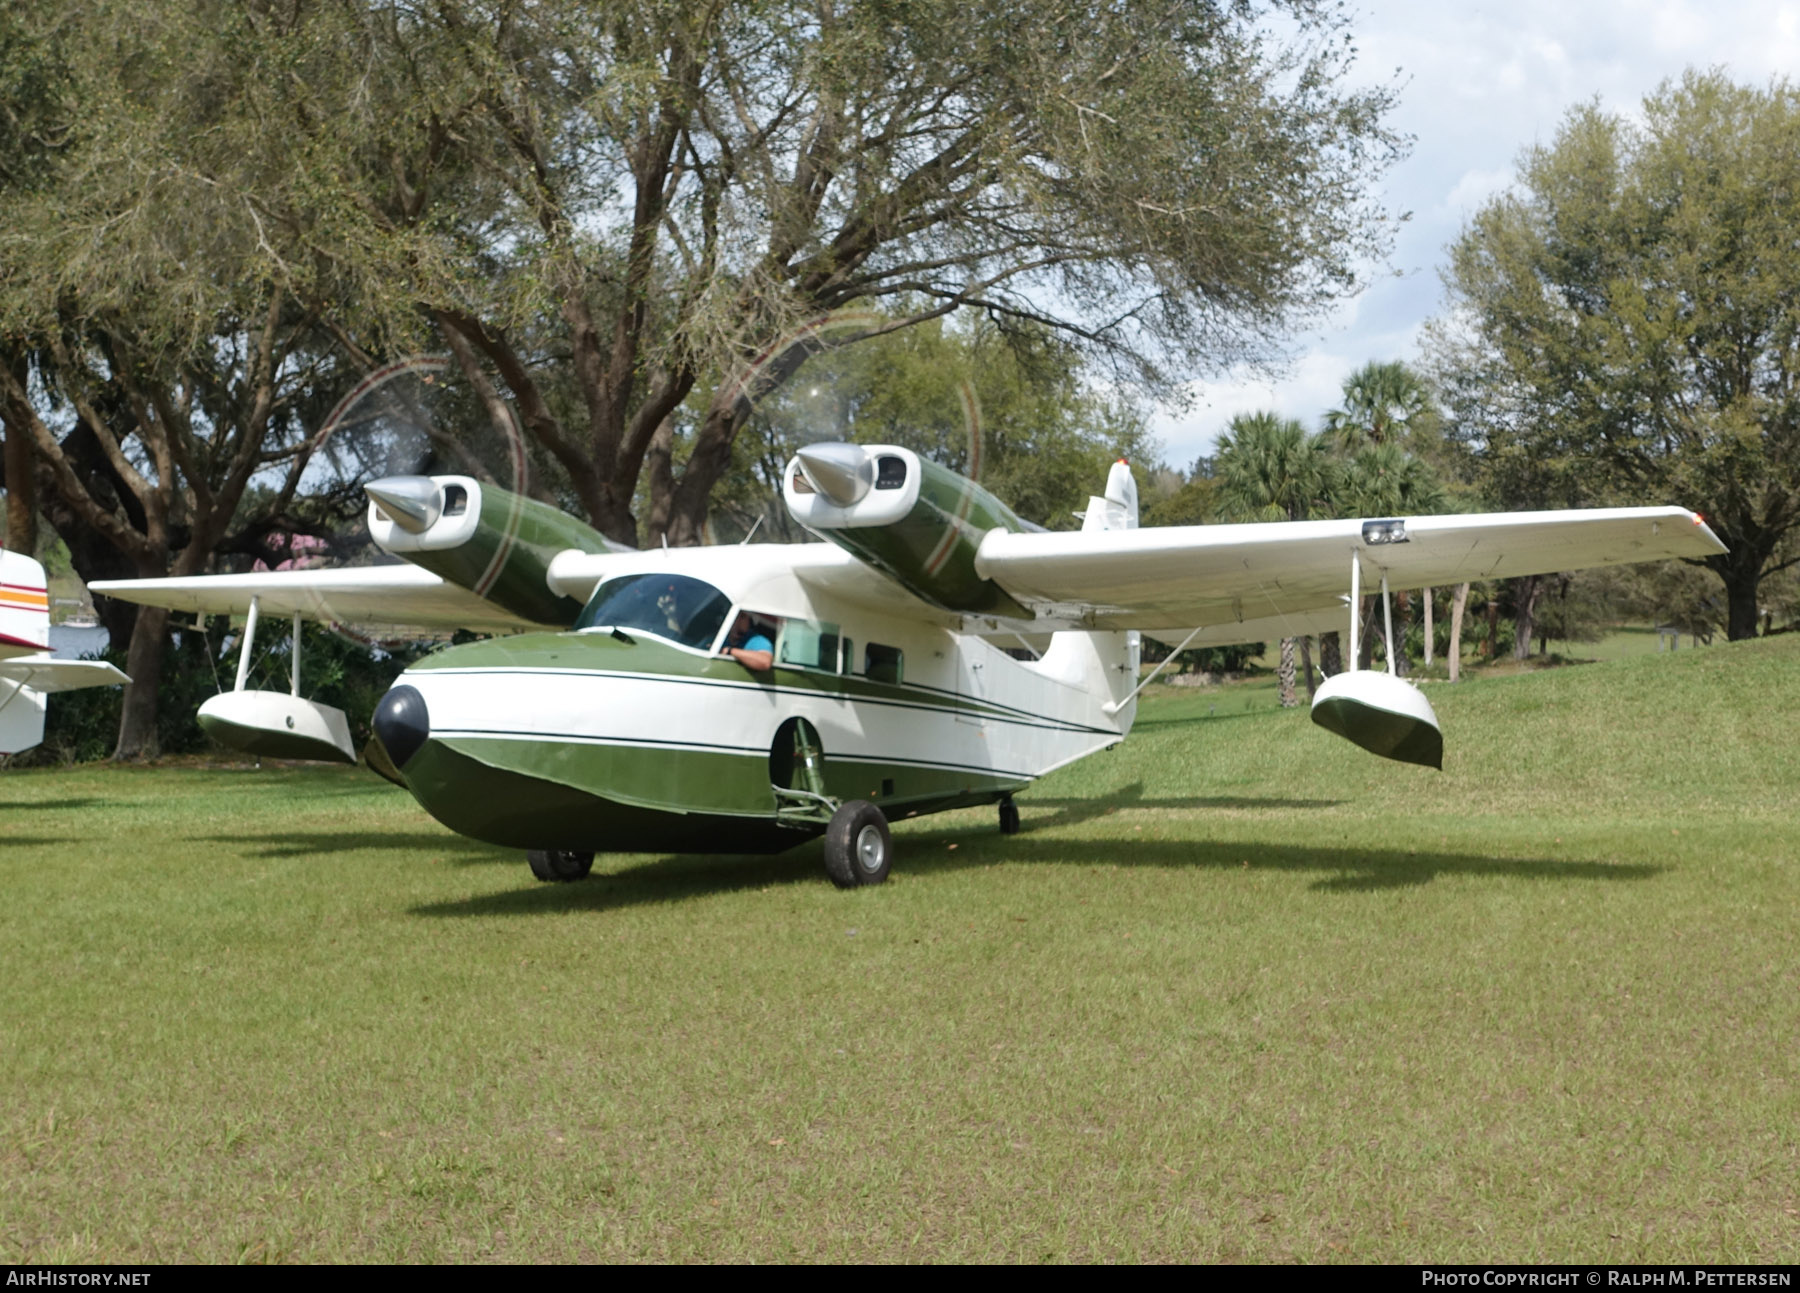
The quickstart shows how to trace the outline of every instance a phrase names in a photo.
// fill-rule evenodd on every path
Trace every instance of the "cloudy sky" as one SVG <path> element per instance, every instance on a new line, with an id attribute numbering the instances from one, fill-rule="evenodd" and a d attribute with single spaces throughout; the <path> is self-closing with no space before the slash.
<path id="1" fill-rule="evenodd" d="M 1323 323 L 1294 338 L 1291 365 L 1273 381 L 1247 374 L 1194 383 L 1192 407 L 1162 416 L 1157 423 L 1170 464 L 1185 466 L 1206 451 L 1235 413 L 1269 408 L 1313 423 L 1338 400 L 1344 377 L 1367 360 L 1412 359 L 1422 325 L 1443 305 L 1439 270 L 1447 245 L 1485 198 L 1508 186 L 1519 150 L 1537 141 L 1548 143 L 1569 107 L 1596 97 L 1610 109 L 1633 112 L 1647 93 L 1688 66 L 1725 68 L 1736 80 L 1758 82 L 1800 71 L 1800 0 L 1510 0 L 1506 3 L 1411 0 L 1359 0 L 1353 26 L 1359 50 L 1358 76 L 1377 83 L 1400 72 L 1400 101 L 1393 124 L 1416 139 L 1409 156 L 1386 177 L 1387 206 L 1412 215 L 1397 236 L 1389 264 L 1372 271 L 1370 287 Z"/>

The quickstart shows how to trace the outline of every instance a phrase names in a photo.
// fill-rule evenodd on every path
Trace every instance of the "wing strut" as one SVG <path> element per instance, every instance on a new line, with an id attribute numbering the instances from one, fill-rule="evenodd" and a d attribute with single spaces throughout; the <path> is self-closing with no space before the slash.
<path id="1" fill-rule="evenodd" d="M 252 596 L 249 604 L 243 638 L 240 649 L 240 657 L 234 691 L 244 691 L 251 663 L 253 644 L 259 618 L 260 596 Z"/>

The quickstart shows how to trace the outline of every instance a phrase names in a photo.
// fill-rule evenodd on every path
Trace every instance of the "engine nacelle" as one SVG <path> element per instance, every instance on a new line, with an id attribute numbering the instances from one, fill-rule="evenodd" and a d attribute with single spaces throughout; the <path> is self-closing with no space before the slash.
<path id="1" fill-rule="evenodd" d="M 1030 618 L 1030 614 L 996 584 L 977 573 L 974 560 L 982 538 L 995 528 L 1021 532 L 1029 527 L 1002 502 L 970 480 L 900 447 L 833 442 L 803 447 L 784 472 L 783 495 L 790 513 L 800 525 L 853 553 L 932 605 L 957 612 Z"/>
<path id="2" fill-rule="evenodd" d="M 550 505 L 462 476 L 403 476 L 385 478 L 368 485 L 370 534 L 378 545 L 531 621 L 552 626 L 570 626 L 582 608 L 580 603 L 556 590 L 547 579 L 552 558 L 571 549 L 593 554 L 621 549 L 584 523 Z"/>

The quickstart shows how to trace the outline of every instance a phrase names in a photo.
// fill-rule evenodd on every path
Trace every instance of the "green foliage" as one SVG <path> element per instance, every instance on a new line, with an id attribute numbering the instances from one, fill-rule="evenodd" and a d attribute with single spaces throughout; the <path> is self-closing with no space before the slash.
<path id="1" fill-rule="evenodd" d="M 1226 434 L 1220 438 L 1214 463 L 1222 514 L 1237 521 L 1298 520 L 1325 513 L 1336 481 L 1334 466 L 1321 440 L 1307 432 L 1298 420 L 1281 418 L 1269 412 L 1235 416 Z"/>
<path id="2" fill-rule="evenodd" d="M 1192 648 L 1180 652 L 1176 659 L 1184 672 L 1201 671 L 1215 674 L 1240 673 L 1246 670 L 1252 660 L 1262 655 L 1266 647 L 1265 642 L 1214 647 Z"/>
<path id="3" fill-rule="evenodd" d="M 1800 368 L 1791 361 L 1800 329 L 1793 307 L 1800 284 L 1791 231 L 1800 223 L 1800 92 L 1783 80 L 1764 88 L 1734 85 L 1721 73 L 1690 73 L 1646 98 L 1639 121 L 1586 105 L 1568 115 L 1552 144 L 1530 148 L 1521 161 L 1519 186 L 1480 210 L 1453 248 L 1448 276 L 1454 313 L 1437 327 L 1435 363 L 1457 436 L 1474 454 L 1491 502 L 1510 507 L 1568 506 L 1595 503 L 1681 503 L 1700 510 L 1732 551 L 1705 562 L 1726 585 L 1731 636 L 1754 632 L 1758 584 L 1800 521 Z"/>
<path id="4" fill-rule="evenodd" d="M 433 326 L 470 370 L 489 370 L 517 401 L 527 430 L 602 530 L 628 541 L 639 527 L 696 542 L 710 488 L 732 470 L 748 366 L 753 399 L 788 380 L 816 341 L 818 319 L 911 297 L 915 322 L 962 304 L 1014 323 L 1044 323 L 1133 380 L 1269 354 L 1293 324 L 1339 299 L 1388 233 L 1370 183 L 1402 147 L 1385 123 L 1392 92 L 1352 87 L 1345 16 L 1320 0 L 1095 7 L 1066 0 L 993 3 L 675 5 L 554 0 L 495 13 L 462 0 L 430 7 L 329 5 L 164 18 L 159 7 L 118 1 L 81 14 L 88 35 L 147 29 L 138 97 L 91 95 L 88 132 L 134 181 L 191 134 L 220 164 L 170 170 L 170 187 L 216 184 L 204 208 L 223 239 L 261 222 L 265 274 L 377 355 Z M 652 440 L 694 392 L 707 393 L 690 453 L 677 462 Z M 141 125 L 139 99 L 181 107 L 184 136 L 172 146 Z M 164 87 L 156 59 L 186 46 L 194 71 Z M 631 515 L 645 484 L 649 517 Z"/>

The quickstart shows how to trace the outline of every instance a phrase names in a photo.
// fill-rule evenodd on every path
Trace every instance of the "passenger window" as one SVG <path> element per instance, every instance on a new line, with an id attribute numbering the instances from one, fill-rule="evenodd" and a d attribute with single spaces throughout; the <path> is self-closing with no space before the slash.
<path id="1" fill-rule="evenodd" d="M 783 625 L 777 646 L 776 659 L 778 664 L 834 672 L 839 670 L 840 651 L 838 626 L 834 624 L 789 620 Z"/>
<path id="2" fill-rule="evenodd" d="M 903 681 L 903 652 L 898 648 L 871 643 L 866 646 L 864 673 L 871 680 L 898 684 Z"/>
<path id="3" fill-rule="evenodd" d="M 837 671 L 847 675 L 853 672 L 854 653 L 852 639 L 843 636 L 840 640 L 840 657 Z"/>

